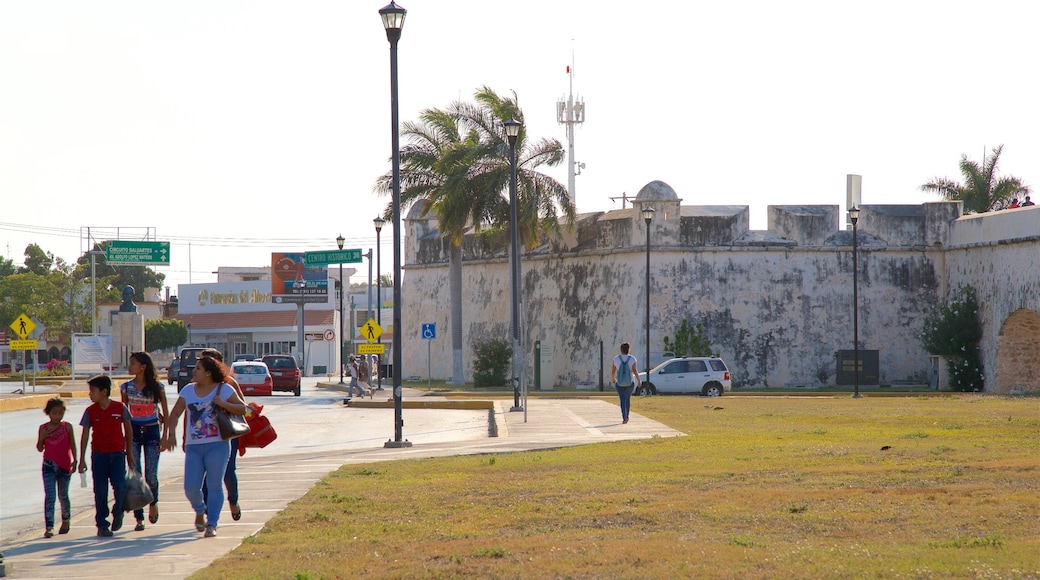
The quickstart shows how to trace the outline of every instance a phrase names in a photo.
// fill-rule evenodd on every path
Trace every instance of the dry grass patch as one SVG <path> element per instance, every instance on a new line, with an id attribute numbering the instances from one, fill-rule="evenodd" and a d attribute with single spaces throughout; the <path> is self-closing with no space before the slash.
<path id="1" fill-rule="evenodd" d="M 1040 577 L 1040 407 L 1037 400 L 968 396 L 936 399 L 805 399 L 723 398 L 718 411 L 707 411 L 699 397 L 637 398 L 633 409 L 688 434 L 684 437 L 612 443 L 525 453 L 415 460 L 344 467 L 330 475 L 232 553 L 196 575 L 200 578 L 679 578 L 684 577 L 793 578 L 1035 578 Z"/>

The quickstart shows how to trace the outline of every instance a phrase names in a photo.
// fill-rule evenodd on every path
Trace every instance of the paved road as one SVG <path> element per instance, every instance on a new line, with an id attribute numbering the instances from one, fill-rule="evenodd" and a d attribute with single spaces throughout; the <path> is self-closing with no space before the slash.
<path id="1" fill-rule="evenodd" d="M 304 379 L 303 396 L 298 398 L 281 394 L 271 397 L 258 397 L 251 400 L 264 405 L 264 413 L 272 422 L 279 436 L 276 442 L 264 449 L 249 449 L 246 457 L 270 457 L 308 453 L 329 453 L 351 449 L 378 448 L 394 436 L 392 411 L 388 417 L 385 409 L 353 409 L 345 414 L 342 393 L 314 387 L 317 378 Z M 42 506 L 43 496 L 40 453 L 35 448 L 37 428 L 47 420 L 41 409 L 7 412 L 1 415 L 3 437 L 0 441 L 0 546 L 19 536 L 43 526 Z M 407 436 L 410 440 L 430 443 L 488 438 L 487 410 L 442 412 L 410 409 L 406 416 Z M 161 454 L 159 482 L 178 481 L 183 472 L 183 453 L 178 451 Z M 88 478 L 88 488 L 80 488 L 79 476 L 74 476 L 69 492 L 74 514 L 88 511 L 93 514 L 93 492 Z M 66 421 L 74 424 L 78 451 L 81 429 L 77 425 L 90 399 L 74 397 L 67 399 Z M 159 494 L 183 499 L 183 490 L 178 486 L 161 485 Z M 171 405 L 176 399 L 176 387 L 167 387 L 167 394 Z M 55 518 L 61 518 L 57 506 Z"/>

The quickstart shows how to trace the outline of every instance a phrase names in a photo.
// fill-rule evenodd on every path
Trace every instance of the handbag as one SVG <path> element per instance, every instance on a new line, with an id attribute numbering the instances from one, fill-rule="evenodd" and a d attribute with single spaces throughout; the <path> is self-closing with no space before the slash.
<path id="1" fill-rule="evenodd" d="M 146 507 L 153 502 L 154 498 L 152 491 L 139 472 L 135 470 L 131 470 L 130 475 L 126 482 L 126 492 L 123 505 L 123 511 L 129 512 Z"/>
<path id="2" fill-rule="evenodd" d="M 243 416 L 229 414 L 228 412 L 220 408 L 216 408 L 214 413 L 221 438 L 226 441 L 240 437 L 249 433 L 251 429 Z"/>

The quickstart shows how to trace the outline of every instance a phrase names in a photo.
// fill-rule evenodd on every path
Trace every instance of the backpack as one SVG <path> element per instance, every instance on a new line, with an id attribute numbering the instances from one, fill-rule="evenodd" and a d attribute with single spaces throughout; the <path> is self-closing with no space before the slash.
<path id="1" fill-rule="evenodd" d="M 627 387 L 632 386 L 632 372 L 630 366 L 632 357 L 629 355 L 623 355 L 621 359 L 621 363 L 616 375 L 616 383 L 618 387 Z"/>

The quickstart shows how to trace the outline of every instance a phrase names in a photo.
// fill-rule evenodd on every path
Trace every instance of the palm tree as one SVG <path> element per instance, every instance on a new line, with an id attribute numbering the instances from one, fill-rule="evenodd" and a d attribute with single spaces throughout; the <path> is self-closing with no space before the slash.
<path id="1" fill-rule="evenodd" d="M 1002 177 L 996 180 L 996 168 L 1003 146 L 992 149 L 992 156 L 984 158 L 982 166 L 963 155 L 959 164 L 964 183 L 960 184 L 948 178 L 936 178 L 920 187 L 924 191 L 931 191 L 940 194 L 944 199 L 962 201 L 965 214 L 980 213 L 1007 208 L 1012 199 L 1019 198 L 1031 193 L 1031 189 L 1015 177 Z"/>
<path id="2" fill-rule="evenodd" d="M 475 94 L 480 105 L 456 102 L 447 109 L 426 109 L 420 115 L 420 122 L 404 122 L 402 134 L 410 143 L 401 149 L 401 203 L 403 208 L 420 202 L 423 216 L 431 212 L 437 217 L 442 236 L 449 241 L 449 283 L 453 364 L 452 381 L 457 384 L 464 382 L 462 352 L 462 241 L 467 228 L 499 230 L 508 222 L 508 200 L 502 196 L 507 192 L 509 176 L 509 150 L 502 126 L 511 117 L 523 121 L 515 96 L 503 99 L 485 86 Z M 557 165 L 563 158 L 563 147 L 558 141 L 544 139 L 528 150 L 522 131 L 516 142 L 518 161 L 518 206 L 524 218 L 521 228 L 525 241 L 532 244 L 544 233 L 553 233 L 558 229 L 555 203 L 560 205 L 569 221 L 573 220 L 574 210 L 565 188 L 553 179 L 534 170 L 541 165 Z M 392 176 L 388 173 L 377 179 L 376 192 L 387 193 L 392 186 Z"/>

